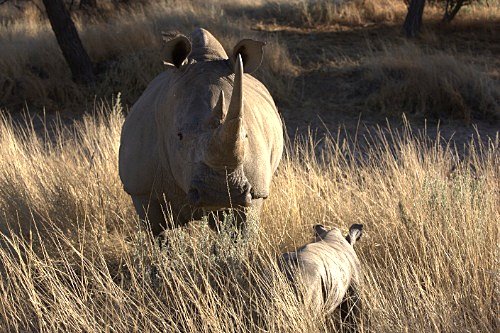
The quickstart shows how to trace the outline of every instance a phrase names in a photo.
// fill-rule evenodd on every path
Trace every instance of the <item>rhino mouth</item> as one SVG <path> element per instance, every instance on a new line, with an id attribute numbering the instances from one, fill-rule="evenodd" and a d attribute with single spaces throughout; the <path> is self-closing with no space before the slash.
<path id="1" fill-rule="evenodd" d="M 224 208 L 239 207 L 251 207 L 252 195 L 250 189 L 251 187 L 248 182 L 247 189 L 240 193 L 239 190 L 230 189 L 224 193 L 215 190 L 202 187 L 191 187 L 188 193 L 188 200 L 191 206 L 213 210 L 219 210 Z"/>
<path id="2" fill-rule="evenodd" d="M 241 167 L 229 173 L 223 172 L 218 172 L 210 168 L 206 164 L 202 164 L 197 167 L 197 175 L 191 182 L 187 195 L 188 202 L 191 206 L 213 210 L 217 210 L 226 208 L 247 207 L 251 206 L 252 200 L 254 198 L 251 184 L 245 176 Z"/>

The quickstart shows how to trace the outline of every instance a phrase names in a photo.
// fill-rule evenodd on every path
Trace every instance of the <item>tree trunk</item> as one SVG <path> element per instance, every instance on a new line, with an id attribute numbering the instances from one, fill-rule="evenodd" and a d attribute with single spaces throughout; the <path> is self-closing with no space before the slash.
<path id="1" fill-rule="evenodd" d="M 443 24 L 444 23 L 450 23 L 459 11 L 465 1 L 463 0 L 452 1 L 448 0 L 446 4 L 446 8 L 445 13 L 442 19 Z"/>
<path id="2" fill-rule="evenodd" d="M 419 33 L 422 22 L 423 13 L 425 4 L 425 0 L 411 0 L 406 18 L 403 27 L 407 37 L 416 37 Z"/>
<path id="3" fill-rule="evenodd" d="M 89 57 L 82 44 L 77 31 L 69 13 L 64 4 L 63 0 L 43 0 L 44 5 L 53 30 L 64 57 L 71 70 L 74 81 L 88 85 L 93 85 L 95 81 L 95 77 L 92 68 L 92 64 Z"/>

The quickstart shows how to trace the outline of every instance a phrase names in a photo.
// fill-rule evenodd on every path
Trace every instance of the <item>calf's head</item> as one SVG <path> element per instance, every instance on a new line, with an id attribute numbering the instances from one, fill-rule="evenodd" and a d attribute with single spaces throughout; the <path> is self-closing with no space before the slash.
<path id="1" fill-rule="evenodd" d="M 335 237 L 342 238 L 342 235 L 339 229 L 335 227 L 329 230 L 324 226 L 320 224 L 313 225 L 313 228 L 315 237 L 317 242 L 324 239 L 329 235 L 330 237 L 334 236 Z M 353 224 L 350 226 L 349 233 L 344 237 L 349 244 L 354 245 L 356 241 L 361 238 L 362 234 L 363 224 Z"/>

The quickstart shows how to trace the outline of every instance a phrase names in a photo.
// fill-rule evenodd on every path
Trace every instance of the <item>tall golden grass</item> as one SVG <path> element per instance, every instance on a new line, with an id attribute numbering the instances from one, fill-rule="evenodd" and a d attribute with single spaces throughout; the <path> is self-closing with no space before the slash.
<path id="1" fill-rule="evenodd" d="M 234 243 L 231 229 L 215 235 L 202 220 L 191 223 L 189 227 L 167 232 L 168 245 L 160 248 L 144 233 L 117 175 L 117 152 L 123 109 L 119 98 L 109 103 L 97 103 L 95 112 L 72 126 L 48 123 L 44 132 L 36 131 L 30 121 L 21 126 L 4 114 L 0 119 L 0 332 L 127 332 L 136 331 L 225 332 L 242 331 L 301 332 L 344 331 L 337 318 L 325 320 L 299 303 L 278 269 L 276 256 L 311 240 L 311 226 L 318 223 L 346 228 L 353 223 L 364 223 L 366 232 L 356 247 L 364 270 L 362 325 L 363 332 L 492 332 L 498 329 L 498 251 L 500 212 L 499 136 L 486 139 L 479 134 L 464 147 L 455 147 L 453 141 L 431 140 L 427 134 L 411 130 L 408 124 L 399 129 L 384 128 L 348 139 L 334 133 L 322 138 L 307 135 L 290 142 L 273 184 L 271 197 L 266 201 L 255 238 Z M 0 105 L 15 108 L 25 104 L 52 109 L 82 107 L 93 96 L 110 96 L 121 90 L 125 105 L 134 101 L 154 75 L 161 71 L 161 30 L 187 33 L 197 26 L 208 28 L 230 50 L 239 38 L 267 39 L 263 69 L 257 74 L 278 101 L 294 100 L 294 79 L 308 68 L 299 67 L 282 37 L 250 31 L 255 22 L 272 20 L 320 30 L 338 24 L 356 28 L 378 24 L 399 24 L 406 10 L 402 1 L 372 0 L 334 3 L 330 1 L 217 1 L 207 4 L 196 1 L 160 1 L 119 8 L 101 4 L 99 15 L 73 14 L 83 41 L 99 72 L 99 83 L 94 92 L 73 84 L 46 19 L 34 7 L 0 25 Z M 366 56 L 346 57 L 345 62 L 362 67 L 363 80 L 378 87 L 369 94 L 366 105 L 386 112 L 411 111 L 432 117 L 434 112 L 464 119 L 498 117 L 498 84 L 479 69 L 461 61 L 455 52 L 434 53 L 410 46 L 389 46 L 380 53 L 366 48 Z M 457 18 L 463 23 L 498 19 L 499 5 L 464 8 Z M 431 6 L 426 18 L 436 19 L 438 11 Z M 237 12 L 239 20 L 226 19 Z"/>
<path id="2" fill-rule="evenodd" d="M 237 332 L 242 331 L 299 332 L 342 331 L 337 320 L 325 320 L 299 303 L 277 268 L 276 257 L 280 252 L 311 240 L 311 226 L 317 222 L 346 229 L 351 223 L 364 223 L 366 232 L 356 248 L 364 270 L 362 324 L 363 332 L 494 332 L 498 327 L 498 241 L 500 221 L 500 172 L 499 137 L 473 139 L 460 157 L 453 144 L 431 139 L 424 132 L 413 132 L 407 123 L 402 129 L 381 128 L 366 136 L 342 140 L 336 134 L 317 140 L 310 136 L 289 143 L 261 217 L 257 236 L 247 241 L 234 242 L 227 231 L 217 234 L 209 231 L 204 221 L 192 222 L 189 227 L 168 232 L 169 245 L 159 248 L 140 228 L 130 200 L 122 189 L 117 172 L 117 155 L 120 127 L 123 121 L 119 100 L 98 107 L 95 117 L 88 116 L 72 128 L 48 125 L 46 135 L 15 125 L 6 115 L 0 119 L 0 224 L 0 332 L 75 332 L 165 332 Z"/>

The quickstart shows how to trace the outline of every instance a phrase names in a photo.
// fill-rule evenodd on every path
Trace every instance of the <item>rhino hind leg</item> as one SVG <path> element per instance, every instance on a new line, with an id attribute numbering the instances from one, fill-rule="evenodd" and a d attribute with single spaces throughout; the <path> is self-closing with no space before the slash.
<path id="1" fill-rule="evenodd" d="M 132 196 L 133 203 L 137 213 L 142 221 L 146 227 L 150 229 L 154 237 L 158 237 L 165 230 L 167 226 L 164 216 L 164 210 L 161 205 L 157 200 L 153 199 L 148 195 L 143 196 Z"/>
<path id="2" fill-rule="evenodd" d="M 361 310 L 361 302 L 358 291 L 355 287 L 351 286 L 348 290 L 340 306 L 341 332 L 360 332 L 360 326 L 361 316 L 360 318 Z"/>

